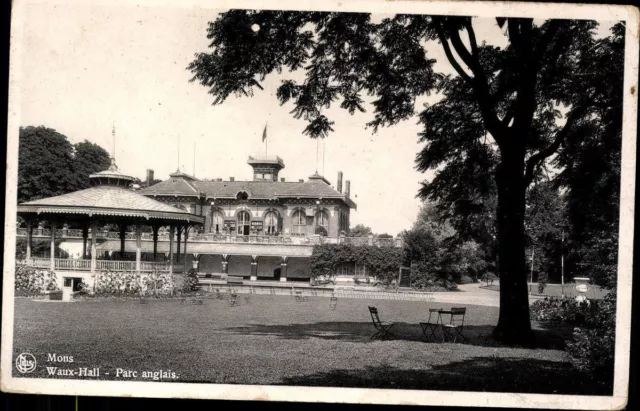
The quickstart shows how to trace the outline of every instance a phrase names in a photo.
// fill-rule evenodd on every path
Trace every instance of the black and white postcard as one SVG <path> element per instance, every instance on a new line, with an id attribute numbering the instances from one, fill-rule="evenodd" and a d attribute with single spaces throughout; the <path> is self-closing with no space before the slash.
<path id="1" fill-rule="evenodd" d="M 0 383 L 3 391 L 47 394 L 311 402 L 584 409 L 623 409 L 628 398 L 637 123 L 639 9 L 625 6 L 499 2 L 423 1 L 129 1 L 20 0 L 14 3 L 12 19 Z"/>

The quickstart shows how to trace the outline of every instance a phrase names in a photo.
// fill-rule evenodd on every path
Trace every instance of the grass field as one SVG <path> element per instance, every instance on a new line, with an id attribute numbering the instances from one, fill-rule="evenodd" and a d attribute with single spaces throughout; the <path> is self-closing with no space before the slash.
<path id="1" fill-rule="evenodd" d="M 426 320 L 428 308 L 449 308 L 446 304 L 400 301 L 340 299 L 335 311 L 329 310 L 329 298 L 313 297 L 307 302 L 295 302 L 290 297 L 258 295 L 236 307 L 229 307 L 226 301 L 206 298 L 203 305 L 183 305 L 177 300 L 139 302 L 135 300 L 117 300 L 111 299 L 65 303 L 35 301 L 28 298 L 16 298 L 15 316 L 14 356 L 27 351 L 35 356 L 39 366 L 29 377 L 49 378 L 46 367 L 77 369 L 85 367 L 101 369 L 99 379 L 152 380 L 142 376 L 142 371 L 156 372 L 175 373 L 175 379 L 167 378 L 160 381 L 420 389 L 539 393 L 564 393 L 594 395 L 611 395 L 610 388 L 592 382 L 589 377 L 573 368 L 562 346 L 570 330 L 557 328 L 552 331 L 537 327 L 536 348 L 506 348 L 485 337 L 497 322 L 498 308 L 468 305 L 464 333 L 470 341 L 464 344 L 422 342 L 419 322 Z M 371 341 L 369 337 L 374 331 L 366 305 L 376 305 L 383 321 L 395 321 L 395 339 L 388 341 Z M 49 361 L 49 354 L 73 356 L 73 363 L 56 363 Z M 117 368 L 139 372 L 134 378 L 116 378 Z M 14 367 L 14 376 L 23 376 Z"/>

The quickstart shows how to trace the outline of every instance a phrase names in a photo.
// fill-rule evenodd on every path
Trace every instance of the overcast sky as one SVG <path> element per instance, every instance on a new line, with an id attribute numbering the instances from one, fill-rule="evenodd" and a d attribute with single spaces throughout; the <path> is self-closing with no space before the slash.
<path id="1" fill-rule="evenodd" d="M 317 157 L 317 142 L 301 134 L 307 123 L 293 119 L 289 113 L 291 106 L 279 106 L 274 94 L 281 78 L 270 77 L 252 98 L 230 98 L 223 105 L 211 106 L 212 98 L 202 85 L 188 82 L 192 74 L 185 69 L 196 53 L 207 51 L 206 24 L 216 18 L 215 12 L 205 9 L 81 6 L 52 6 L 37 4 L 29 7 L 23 52 L 21 126 L 48 126 L 65 135 L 74 143 L 86 139 L 100 145 L 111 152 L 113 148 L 111 130 L 114 123 L 116 132 L 115 157 L 120 170 L 143 179 L 147 168 L 154 169 L 156 178 L 165 179 L 178 168 L 197 177 L 250 180 L 252 168 L 246 163 L 248 155 L 265 153 L 265 146 L 261 141 L 263 129 L 268 121 L 268 153 L 280 155 L 286 167 L 279 175 L 290 181 L 306 178 L 317 170 L 335 186 L 338 171 L 343 171 L 345 180 L 350 180 L 352 196 L 358 206 L 351 219 L 352 226 L 361 223 L 371 226 L 375 232 L 395 234 L 412 226 L 421 203 L 415 196 L 423 179 L 430 177 L 414 170 L 414 157 L 421 147 L 417 140 L 418 127 L 415 118 L 372 135 L 363 125 L 371 119 L 371 106 L 367 113 L 353 116 L 336 107 L 326 114 L 335 122 L 335 132 L 319 144 L 320 151 Z M 505 47 L 506 40 L 493 18 L 476 21 L 478 39 Z M 438 45 L 427 46 L 429 56 L 438 60 L 436 70 L 451 71 Z"/>

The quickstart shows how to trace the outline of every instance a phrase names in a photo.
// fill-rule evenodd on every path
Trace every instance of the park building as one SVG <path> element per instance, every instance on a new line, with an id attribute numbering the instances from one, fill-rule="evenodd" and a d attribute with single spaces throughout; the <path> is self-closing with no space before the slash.
<path id="1" fill-rule="evenodd" d="M 309 281 L 310 275 L 309 259 L 314 245 L 325 243 L 338 243 L 342 239 L 347 242 L 345 235 L 349 227 L 351 210 L 357 207 L 350 195 L 350 182 L 346 181 L 344 192 L 342 171 L 338 173 L 336 188 L 325 178 L 316 172 L 305 179 L 289 181 L 279 175 L 286 165 L 279 156 L 249 156 L 247 163 L 252 169 L 253 180 L 239 181 L 232 177 L 227 179 L 201 180 L 180 171 L 171 174 L 168 179 L 140 191 L 143 195 L 203 217 L 205 224 L 190 229 L 188 237 L 190 251 L 186 256 L 187 265 L 196 267 L 201 272 L 221 272 L 233 276 L 243 276 L 250 280 Z"/>
<path id="2" fill-rule="evenodd" d="M 394 247 L 402 247 L 400 238 L 349 237 L 350 213 L 357 207 L 351 196 L 350 180 L 346 180 L 343 188 L 343 172 L 338 172 L 335 189 L 324 176 L 316 172 L 303 179 L 288 180 L 280 175 L 286 164 L 279 156 L 248 156 L 247 165 L 252 168 L 253 179 L 242 181 L 234 178 L 200 179 L 179 170 L 160 183 L 153 179 L 153 170 L 147 170 L 147 182 L 157 182 L 140 189 L 133 185 L 134 178 L 121 172 L 113 162 L 109 169 L 91 176 L 92 188 L 57 196 L 18 204 L 18 214 L 24 221 L 24 225 L 18 228 L 18 239 L 25 238 L 27 243 L 24 263 L 58 272 L 75 271 L 64 275 L 90 283 L 95 271 L 171 272 L 183 273 L 193 269 L 204 275 L 235 277 L 256 284 L 262 282 L 277 283 L 296 282 L 309 284 L 311 277 L 310 259 L 315 245 L 328 244 L 349 244 Z M 336 269 L 336 278 L 352 279 L 354 275 L 367 275 L 367 267 L 346 263 Z M 35 241 L 45 241 L 46 245 L 37 256 L 31 251 Z"/>

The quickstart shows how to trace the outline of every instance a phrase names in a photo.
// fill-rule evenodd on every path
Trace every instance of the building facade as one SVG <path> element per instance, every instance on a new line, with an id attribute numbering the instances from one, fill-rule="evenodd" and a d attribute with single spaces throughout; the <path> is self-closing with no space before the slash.
<path id="1" fill-rule="evenodd" d="M 350 197 L 350 182 L 346 181 L 344 193 L 342 189 L 342 172 L 338 173 L 336 189 L 332 187 L 329 181 L 316 172 L 305 180 L 289 181 L 279 177 L 280 172 L 285 166 L 283 160 L 276 156 L 250 156 L 247 163 L 253 168 L 253 179 L 249 181 L 237 181 L 232 177 L 227 180 L 201 180 L 180 171 L 171 174 L 168 179 L 141 190 L 140 194 L 204 217 L 204 226 L 190 228 L 183 236 L 183 241 L 189 241 L 189 250 L 185 256 L 187 265 L 191 264 L 203 273 L 224 273 L 253 280 L 288 280 L 309 281 L 311 275 L 309 261 L 314 244 L 347 242 L 345 235 L 349 228 L 351 210 L 356 208 L 356 204 Z"/>

